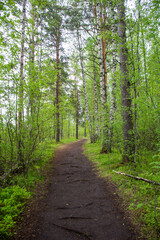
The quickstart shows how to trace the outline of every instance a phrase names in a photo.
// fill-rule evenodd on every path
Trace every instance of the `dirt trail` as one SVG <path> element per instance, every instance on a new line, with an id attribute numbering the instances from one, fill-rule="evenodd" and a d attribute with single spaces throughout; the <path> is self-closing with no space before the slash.
<path id="1" fill-rule="evenodd" d="M 67 145 L 57 150 L 55 156 L 55 167 L 52 175 L 52 179 L 48 195 L 43 200 L 43 208 L 37 212 L 36 219 L 30 220 L 33 221 L 37 220 L 36 229 L 31 229 L 34 231 L 29 231 L 25 234 L 21 235 L 21 239 L 52 240 L 133 240 L 138 239 L 125 221 L 122 211 L 118 210 L 114 200 L 108 192 L 110 191 L 109 186 L 100 178 L 95 173 L 92 165 L 82 153 L 82 146 L 85 140 L 82 140 L 75 143 Z"/>

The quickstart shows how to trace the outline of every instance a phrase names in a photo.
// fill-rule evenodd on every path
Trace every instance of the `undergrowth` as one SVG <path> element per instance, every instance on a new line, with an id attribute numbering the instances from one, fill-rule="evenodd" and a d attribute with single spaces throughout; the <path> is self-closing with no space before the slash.
<path id="1" fill-rule="evenodd" d="M 75 141 L 75 138 L 68 139 L 64 139 L 59 143 L 54 143 L 50 141 L 45 142 L 40 144 L 31 159 L 36 159 L 29 165 L 28 170 L 26 174 L 16 174 L 15 176 L 11 176 L 9 181 L 3 185 L 0 189 L 0 239 L 8 239 L 12 236 L 14 227 L 17 221 L 18 221 L 27 201 L 29 200 L 33 193 L 34 188 L 36 187 L 36 183 L 40 182 L 43 183 L 45 177 L 44 175 L 45 171 L 49 166 L 49 162 L 52 158 L 54 154 L 55 149 L 59 146 L 64 143 L 69 143 Z"/>
<path id="2" fill-rule="evenodd" d="M 43 144 L 40 144 L 39 148 L 37 149 L 32 157 L 35 161 L 29 165 L 28 170 L 26 174 L 18 174 L 11 176 L 9 180 L 0 188 L 0 239 L 7 239 L 12 236 L 14 227 L 16 223 L 19 219 L 20 215 L 24 208 L 26 203 L 32 195 L 37 182 L 44 182 L 44 169 L 46 169 L 49 164 L 49 161 L 53 158 L 55 148 L 61 145 L 48 141 Z"/>
<path id="3" fill-rule="evenodd" d="M 95 144 L 88 143 L 86 146 L 85 154 L 95 163 L 102 177 L 109 177 L 115 182 L 119 189 L 119 194 L 124 200 L 125 204 L 130 212 L 133 220 L 134 224 L 141 228 L 142 235 L 145 239 L 156 240 L 160 239 L 160 187 L 152 184 L 137 180 L 114 173 L 113 170 L 148 179 L 155 181 L 160 182 L 160 173 L 159 155 L 155 156 L 153 152 L 144 151 L 138 159 L 136 164 L 122 164 L 122 157 L 120 153 L 114 149 L 113 153 L 107 154 L 100 154 L 101 148 L 101 143 L 93 143 Z"/>
<path id="4" fill-rule="evenodd" d="M 30 199 L 31 193 L 24 188 L 18 186 L 18 185 L 12 186 L 6 187 L 6 188 L 1 190 L 0 195 L 0 209 L 1 207 L 0 214 L 0 233 L 1 239 L 5 239 L 10 236 L 11 236 L 11 229 L 15 224 L 18 216 L 23 210 L 24 205 L 27 199 L 28 201 L 29 197 Z"/>

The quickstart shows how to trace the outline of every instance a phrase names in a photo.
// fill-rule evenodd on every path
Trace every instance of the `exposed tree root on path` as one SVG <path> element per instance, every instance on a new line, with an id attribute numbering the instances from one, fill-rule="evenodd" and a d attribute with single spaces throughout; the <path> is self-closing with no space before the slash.
<path id="1" fill-rule="evenodd" d="M 94 167 L 82 152 L 82 147 L 85 140 L 82 140 L 75 143 L 67 145 L 63 148 L 56 149 L 55 157 L 49 179 L 48 192 L 45 197 L 41 198 L 40 192 L 36 199 L 37 199 L 27 212 L 20 229 L 17 235 L 12 239 L 17 240 L 96 240 L 135 240 L 140 239 L 135 232 L 128 218 L 121 209 L 119 201 L 115 200 L 119 196 L 112 193 L 115 192 L 112 184 L 98 177 Z M 75 171 L 74 166 L 78 166 Z"/>
<path id="2" fill-rule="evenodd" d="M 67 231 L 75 233 L 80 235 L 84 237 L 89 240 L 93 240 L 92 236 L 88 233 L 84 233 L 77 230 L 73 229 L 63 226 L 53 223 L 52 223 L 54 226 L 58 227 Z"/>

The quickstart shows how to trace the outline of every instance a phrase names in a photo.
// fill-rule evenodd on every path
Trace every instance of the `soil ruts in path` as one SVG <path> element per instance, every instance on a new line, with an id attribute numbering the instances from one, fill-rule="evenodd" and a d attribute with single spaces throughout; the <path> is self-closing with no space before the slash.
<path id="1" fill-rule="evenodd" d="M 38 219 L 36 228 L 30 237 L 30 233 L 23 235 L 22 239 L 51 240 L 133 240 L 138 239 L 135 234 L 128 225 L 122 211 L 117 209 L 114 199 L 108 192 L 110 191 L 110 186 L 107 187 L 107 183 L 98 177 L 87 157 L 82 154 L 82 146 L 85 140 L 81 140 L 75 143 L 67 145 L 58 149 L 55 154 L 55 166 L 53 172 L 52 179 L 48 195 L 43 200 L 45 203 L 43 208 L 37 214 L 36 218 Z"/>

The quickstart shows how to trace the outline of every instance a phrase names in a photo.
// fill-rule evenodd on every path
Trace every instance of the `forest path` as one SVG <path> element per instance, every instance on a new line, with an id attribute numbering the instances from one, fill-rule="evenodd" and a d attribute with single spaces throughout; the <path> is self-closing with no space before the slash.
<path id="1" fill-rule="evenodd" d="M 117 208 L 114 200 L 112 194 L 109 194 L 111 186 L 97 176 L 92 165 L 87 158 L 82 152 L 82 147 L 85 141 L 84 139 L 77 142 L 63 146 L 56 150 L 55 157 L 55 164 L 50 185 L 48 194 L 43 201 L 43 208 L 39 209 L 33 219 L 30 220 L 30 228 L 33 228 L 31 221 L 37 222 L 35 229 L 31 229 L 26 232 L 22 231 L 18 239 L 55 240 L 114 240 L 130 240 L 137 239 L 135 235 L 128 225 L 121 210 Z"/>

